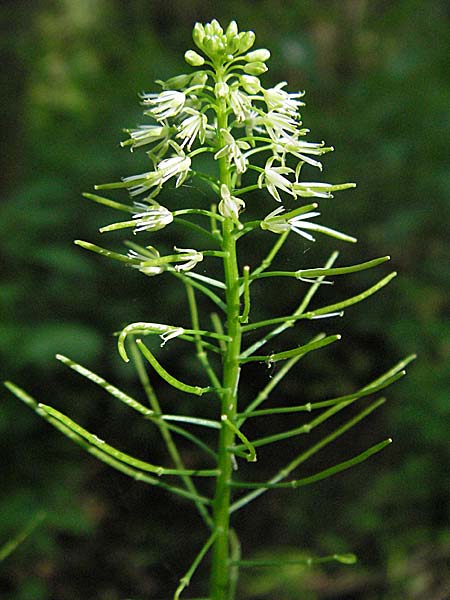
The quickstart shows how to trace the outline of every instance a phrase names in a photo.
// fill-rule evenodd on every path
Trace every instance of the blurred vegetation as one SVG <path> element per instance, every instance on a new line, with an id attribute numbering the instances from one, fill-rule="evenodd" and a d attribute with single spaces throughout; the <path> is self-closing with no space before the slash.
<path id="1" fill-rule="evenodd" d="M 194 21 L 237 19 L 241 29 L 254 29 L 259 45 L 270 48 L 273 56 L 266 83 L 288 80 L 290 89 L 306 89 L 305 125 L 337 149 L 325 162 L 325 181 L 357 181 L 357 190 L 328 204 L 323 221 L 361 238 L 357 247 L 342 248 L 342 265 L 390 253 L 400 276 L 384 293 L 350 311 L 340 325 L 344 339 L 336 353 L 329 353 L 287 382 L 281 392 L 292 397 L 317 398 L 349 391 L 414 350 L 420 356 L 404 381 L 388 391 L 389 402 L 377 416 L 339 444 L 342 460 L 389 434 L 396 443 L 369 464 L 296 493 L 276 493 L 236 517 L 246 555 L 273 550 L 288 556 L 356 551 L 362 559 L 356 566 L 317 570 L 244 573 L 240 598 L 259 600 L 399 600 L 445 600 L 450 589 L 448 536 L 450 485 L 448 365 L 449 344 L 448 197 L 448 84 L 445 74 L 449 30 L 444 0 L 359 0 L 287 1 L 276 7 L 272 1 L 37 0 L 31 4 L 20 0 L 1 3 L 3 141 L 0 213 L 0 345 L 2 377 L 17 382 L 41 400 L 53 404 L 126 449 L 158 453 L 159 441 L 150 429 L 54 360 L 55 352 L 66 354 L 132 391 L 137 383 L 116 356 L 113 332 L 134 320 L 168 321 L 183 301 L 178 290 L 87 254 L 70 244 L 73 239 L 99 240 L 98 227 L 108 222 L 108 212 L 80 197 L 96 184 L 141 171 L 143 157 L 120 149 L 121 130 L 141 122 L 137 92 L 155 90 L 154 80 L 186 71 L 182 59 Z M 201 524 L 180 502 L 131 481 L 84 455 L 5 392 L 1 393 L 0 416 L 2 479 L 0 498 L 0 548 L 43 511 L 46 519 L 0 566 L 0 596 L 6 600 L 105 600 L 166 598 L 202 539 Z M 290 261 L 298 269 L 302 258 L 312 267 L 333 248 L 328 242 L 314 249 L 296 239 L 290 247 Z M 172 355 L 170 347 L 165 354 L 179 368 L 195 368 L 188 355 Z M 261 294 L 261 310 L 277 301 L 282 313 L 285 288 L 274 299 Z M 344 281 L 357 292 L 368 282 L 363 275 Z M 278 457 L 266 456 L 260 467 L 272 473 Z M 191 585 L 191 595 L 204 593 L 200 579 Z M 161 231 L 157 243 L 174 245 Z M 268 377 L 267 372 L 255 368 L 254 377 Z"/>

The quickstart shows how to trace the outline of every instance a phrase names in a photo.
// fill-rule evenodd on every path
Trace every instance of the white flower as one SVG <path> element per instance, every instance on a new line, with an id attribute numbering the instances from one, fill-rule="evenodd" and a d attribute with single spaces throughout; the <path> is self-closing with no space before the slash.
<path id="1" fill-rule="evenodd" d="M 183 92 L 172 90 L 168 90 L 157 94 L 151 93 L 143 95 L 143 103 L 154 107 L 144 113 L 153 116 L 156 120 L 161 121 L 169 117 L 173 117 L 180 113 L 184 106 L 187 98 Z"/>
<path id="2" fill-rule="evenodd" d="M 231 193 L 227 185 L 223 184 L 222 183 L 220 191 L 221 195 L 221 200 L 218 206 L 219 213 L 223 216 L 227 218 L 231 218 L 238 226 L 238 228 L 242 228 L 242 226 L 239 222 L 239 213 L 245 206 L 245 202 L 241 199 L 231 195 Z"/>
<path id="3" fill-rule="evenodd" d="M 248 96 L 240 91 L 238 88 L 232 88 L 230 94 L 230 104 L 238 122 L 242 123 L 247 119 L 251 112 L 252 105 L 250 100 Z"/>
<path id="4" fill-rule="evenodd" d="M 153 276 L 161 274 L 165 270 L 163 265 L 159 262 L 161 257 L 159 252 L 153 246 L 148 246 L 140 252 L 133 250 L 129 250 L 127 256 L 134 260 L 138 259 L 142 262 L 139 264 L 133 264 L 132 267 L 138 269 L 142 273 L 148 276 Z"/>
<path id="5" fill-rule="evenodd" d="M 178 264 L 174 267 L 176 271 L 188 271 L 194 268 L 197 264 L 203 260 L 203 253 L 199 252 L 194 249 L 185 249 L 174 247 L 174 250 L 179 253 L 180 253 L 179 260 L 184 262 L 182 264 Z"/>
<path id="6" fill-rule="evenodd" d="M 179 187 L 187 178 L 191 164 L 191 159 L 183 153 L 182 154 L 174 156 L 170 158 L 162 160 L 157 166 L 157 172 L 160 176 L 160 186 L 173 177 L 177 176 L 176 187 Z"/>
<path id="7" fill-rule="evenodd" d="M 127 132 L 130 136 L 130 139 L 123 142 L 121 142 L 121 146 L 131 145 L 132 147 L 137 147 L 158 141 L 159 140 L 167 140 L 171 129 L 167 126 L 159 125 L 143 125 L 134 130 L 127 130 Z"/>
<path id="8" fill-rule="evenodd" d="M 189 151 L 191 149 L 192 145 L 198 136 L 200 143 L 203 143 L 205 139 L 205 135 L 207 124 L 207 116 L 192 108 L 186 108 L 184 113 L 191 115 L 182 121 L 179 127 L 179 132 L 176 136 L 184 140 L 181 145 L 182 149 L 186 145 Z"/>
<path id="9" fill-rule="evenodd" d="M 152 192 L 152 196 L 156 195 L 163 184 L 171 178 L 177 176 L 176 187 L 179 187 L 186 179 L 189 173 L 191 163 L 191 159 L 185 155 L 181 148 L 176 144 L 171 141 L 172 145 L 181 153 L 159 162 L 155 171 L 144 173 L 123 178 L 123 182 L 129 190 L 130 196 L 135 196 L 148 191 L 154 187 L 158 188 Z"/>
<path id="10" fill-rule="evenodd" d="M 127 187 L 131 196 L 135 196 L 148 191 L 153 187 L 161 185 L 161 174 L 156 171 L 153 171 L 145 173 L 126 177 L 122 178 Z"/>
<path id="11" fill-rule="evenodd" d="M 221 129 L 220 131 L 224 145 L 214 156 L 216 160 L 224 156 L 227 156 L 229 163 L 234 162 L 237 172 L 243 174 L 247 168 L 247 160 L 240 149 L 246 150 L 250 148 L 250 146 L 247 142 L 239 140 L 235 140 L 231 134 L 225 129 Z"/>
<path id="12" fill-rule="evenodd" d="M 279 234 L 284 232 L 290 230 L 309 240 L 314 242 L 315 238 L 304 230 L 316 231 L 344 241 L 353 242 L 357 242 L 356 238 L 347 235 L 327 227 L 307 221 L 321 215 L 316 211 L 308 211 L 309 208 L 317 208 L 318 204 L 313 204 L 290 212 L 283 215 L 285 210 L 284 207 L 280 207 L 271 212 L 260 224 L 261 228 Z"/>
<path id="13" fill-rule="evenodd" d="M 293 191 L 296 196 L 305 197 L 332 198 L 333 196 L 332 192 L 356 187 L 356 183 L 351 183 L 337 184 L 335 185 L 327 183 L 303 182 L 296 181 L 292 186 Z"/>
<path id="14" fill-rule="evenodd" d="M 264 170 L 260 175 L 258 179 L 258 185 L 261 190 L 264 185 L 271 195 L 279 202 L 281 202 L 281 198 L 278 191 L 280 189 L 294 196 L 295 195 L 292 189 L 292 184 L 284 175 L 289 173 L 293 173 L 293 169 L 285 166 L 280 166 L 276 167 L 272 166 L 275 159 L 273 155 L 266 163 Z"/>
<path id="15" fill-rule="evenodd" d="M 305 162 L 322 170 L 322 163 L 311 158 L 306 154 L 316 155 L 320 155 L 333 150 L 333 147 L 325 147 L 324 142 L 318 143 L 314 143 L 301 140 L 296 137 L 288 136 L 278 139 L 275 148 L 276 151 L 284 155 L 288 153 L 292 154 L 304 162 Z"/>
<path id="16" fill-rule="evenodd" d="M 295 135 L 298 130 L 299 123 L 295 120 L 287 113 L 280 112 L 273 110 L 261 115 L 260 120 L 266 129 L 269 136 L 276 142 L 281 138 L 288 136 Z"/>
<path id="17" fill-rule="evenodd" d="M 304 92 L 289 93 L 281 89 L 286 86 L 288 82 L 281 82 L 274 87 L 263 91 L 264 98 L 269 111 L 273 110 L 284 113 L 293 117 L 298 114 L 298 107 L 303 106 L 305 104 L 297 99 L 304 95 Z"/>
<path id="18" fill-rule="evenodd" d="M 157 204 L 151 206 L 141 203 L 135 203 L 136 211 L 133 216 L 136 226 L 135 225 L 134 233 L 147 230 L 152 231 L 157 231 L 164 228 L 173 221 L 173 215 L 168 209 L 161 205 Z"/>

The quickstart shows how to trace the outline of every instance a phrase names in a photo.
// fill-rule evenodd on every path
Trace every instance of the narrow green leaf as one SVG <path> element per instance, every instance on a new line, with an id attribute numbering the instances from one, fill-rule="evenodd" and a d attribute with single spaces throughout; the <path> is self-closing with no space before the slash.
<path id="1" fill-rule="evenodd" d="M 18 398 L 31 408 L 41 417 L 75 443 L 99 460 L 137 481 L 141 481 L 154 486 L 159 487 L 177 495 L 203 505 L 212 503 L 209 499 L 194 493 L 163 482 L 160 478 L 151 477 L 146 473 L 140 470 L 135 469 L 115 459 L 111 456 L 105 453 L 97 447 L 90 444 L 71 429 L 58 420 L 52 417 L 44 411 L 39 409 L 37 401 L 28 394 L 22 389 L 10 382 L 5 382 L 5 386 Z"/>
<path id="2" fill-rule="evenodd" d="M 55 357 L 64 364 L 102 388 L 108 393 L 128 406 L 147 417 L 156 414 L 152 410 L 146 407 L 114 386 L 98 375 L 72 360 L 62 355 L 58 354 Z"/>
<path id="3" fill-rule="evenodd" d="M 248 452 L 245 456 L 248 462 L 256 462 L 257 458 L 256 453 L 254 446 L 235 424 L 231 422 L 227 415 L 222 415 L 221 419 L 224 424 L 233 431 L 233 432 L 243 443 Z"/>
<path id="4" fill-rule="evenodd" d="M 316 558 L 311 557 L 307 558 L 291 559 L 264 559 L 246 560 L 232 561 L 231 564 L 235 564 L 242 568 L 254 568 L 277 567 L 300 565 L 311 566 L 315 564 L 320 564 L 335 561 L 346 564 L 353 564 L 357 562 L 357 556 L 348 552 L 347 554 L 334 554 L 329 556 Z"/>
<path id="5" fill-rule="evenodd" d="M 239 416 L 251 417 L 266 416 L 276 414 L 287 414 L 299 412 L 308 412 L 349 401 L 356 400 L 377 392 L 385 388 L 404 376 L 406 372 L 402 371 L 385 379 L 377 385 L 373 385 L 374 381 L 353 393 L 327 400 L 296 406 L 275 408 L 252 411 L 246 411 L 237 415 Z"/>
<path id="6" fill-rule="evenodd" d="M 275 488 L 296 488 L 311 484 L 327 478 L 350 468 L 366 460 L 373 455 L 379 452 L 392 442 L 390 438 L 375 445 L 354 457 L 348 460 L 321 471 L 311 476 L 300 479 L 287 482 L 277 483 L 249 483 L 231 482 L 230 486 L 245 489 L 257 489 L 264 488 L 268 489 Z"/>
<path id="7" fill-rule="evenodd" d="M 180 583 L 173 597 L 173 600 L 179 600 L 182 592 L 190 583 L 192 577 L 201 562 L 216 538 L 218 532 L 217 530 L 212 533 L 195 558 L 190 567 L 184 576 L 180 579 Z"/>
<path id="8" fill-rule="evenodd" d="M 380 290 L 388 284 L 388 283 L 398 274 L 394 271 L 371 287 L 357 295 L 340 302 L 333 304 L 311 311 L 304 313 L 303 318 L 310 319 L 322 315 L 337 311 L 362 301 L 366 299 Z"/>
<path id="9" fill-rule="evenodd" d="M 322 276 L 315 281 L 311 285 L 301 302 L 291 317 L 283 317 L 276 319 L 272 319 L 253 324 L 243 325 L 242 332 L 253 330 L 263 326 L 281 323 L 277 327 L 253 344 L 242 353 L 241 357 L 246 357 L 251 355 L 258 349 L 269 341 L 283 332 L 294 324 L 296 320 L 300 319 L 309 305 L 320 286 L 324 282 L 324 277 Z M 333 252 L 325 264 L 325 268 L 331 268 L 339 256 L 339 252 Z"/>
<path id="10" fill-rule="evenodd" d="M 243 283 L 244 305 L 244 309 L 242 314 L 240 317 L 240 323 L 247 323 L 248 321 L 250 310 L 250 300 L 251 302 L 250 293 L 250 281 L 249 276 L 250 272 L 250 268 L 247 264 L 243 269 Z"/>
<path id="11" fill-rule="evenodd" d="M 268 355 L 258 356 L 253 356 L 246 358 L 241 358 L 240 361 L 243 364 L 250 362 L 266 362 L 270 364 L 278 361 L 292 358 L 296 356 L 302 356 L 312 351 L 326 346 L 336 341 L 341 339 L 341 335 L 337 334 L 336 335 L 332 335 L 316 341 L 311 342 L 300 347 L 285 351 Z"/>
<path id="12" fill-rule="evenodd" d="M 179 272 L 174 270 L 169 273 L 179 279 L 184 283 L 188 282 L 196 289 L 203 293 L 206 296 L 219 308 L 226 314 L 227 310 L 226 304 L 220 297 L 207 287 L 196 280 L 187 276 L 187 274 Z"/>
<path id="13" fill-rule="evenodd" d="M 186 430 L 185 429 L 172 424 L 169 420 L 169 422 L 164 421 L 168 430 L 181 436 L 188 440 L 211 457 L 216 463 L 218 459 L 218 455 L 205 443 L 197 436 Z"/>
<path id="14" fill-rule="evenodd" d="M 59 411 L 50 406 L 39 403 L 36 409 L 46 413 L 67 427 L 67 428 L 86 440 L 91 444 L 120 462 L 130 465 L 132 467 L 158 475 L 185 475 L 208 476 L 212 477 L 217 475 L 217 470 L 191 470 L 169 469 L 140 460 L 125 453 L 111 446 L 97 436 L 88 431 Z"/>
<path id="15" fill-rule="evenodd" d="M 101 227 L 99 230 L 100 233 L 103 233 L 132 227 L 136 227 L 136 220 L 130 220 L 126 221 L 116 222 L 106 226 Z"/>
<path id="16" fill-rule="evenodd" d="M 385 402 L 384 397 L 371 404 L 352 418 L 316 443 L 308 449 L 302 452 L 293 460 L 280 470 L 268 483 L 277 483 L 283 480 L 301 464 L 302 464 L 322 449 L 334 441 L 362 420 L 368 416 Z M 267 489 L 257 489 L 243 496 L 234 502 L 230 508 L 230 512 L 232 513 L 242 508 L 267 491 Z"/>
<path id="17" fill-rule="evenodd" d="M 99 196 L 95 194 L 86 193 L 81 194 L 86 198 L 98 203 L 123 212 L 133 213 L 136 211 L 133 207 Z"/>
<path id="18" fill-rule="evenodd" d="M 136 340 L 136 343 L 142 354 L 160 376 L 173 387 L 184 392 L 200 396 L 208 392 L 213 390 L 213 388 L 209 387 L 191 386 L 180 381 L 168 373 L 160 364 L 150 351 L 141 340 Z"/>
<path id="19" fill-rule="evenodd" d="M 80 240 L 75 240 L 74 243 L 79 246 L 83 248 L 96 253 L 102 256 L 116 260 L 122 262 L 133 265 L 140 265 L 142 260 L 132 258 L 126 255 L 121 254 L 101 247 L 91 243 Z"/>
<path id="20" fill-rule="evenodd" d="M 33 533 L 33 532 L 42 522 L 45 519 L 46 515 L 44 512 L 37 512 L 29 521 L 22 530 L 21 530 L 10 540 L 0 547 L 0 562 L 6 558 Z"/>
<path id="21" fill-rule="evenodd" d="M 321 267 L 313 269 L 299 270 L 295 272 L 295 273 L 298 278 L 302 277 L 307 278 L 314 278 L 322 276 L 326 276 L 343 275 L 361 271 L 375 267 L 385 262 L 390 260 L 390 256 L 385 256 L 376 259 L 346 267 L 329 268 L 329 269 Z"/>

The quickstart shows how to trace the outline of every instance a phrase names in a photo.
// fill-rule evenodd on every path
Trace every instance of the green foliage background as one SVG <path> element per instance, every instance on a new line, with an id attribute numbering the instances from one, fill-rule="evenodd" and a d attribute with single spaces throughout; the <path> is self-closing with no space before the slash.
<path id="1" fill-rule="evenodd" d="M 139 172 L 143 158 L 120 149 L 121 129 L 141 122 L 137 92 L 157 89 L 153 81 L 186 71 L 182 58 L 194 21 L 237 19 L 240 29 L 254 29 L 259 44 L 273 51 L 266 83 L 288 80 L 290 90 L 307 89 L 304 120 L 316 139 L 335 145 L 337 151 L 326 159 L 324 181 L 357 181 L 357 190 L 330 203 L 323 222 L 361 238 L 357 247 L 342 248 L 342 264 L 391 253 L 400 275 L 387 291 L 349 312 L 340 325 L 344 340 L 334 354 L 329 353 L 287 382 L 282 393 L 308 398 L 345 393 L 414 350 L 419 356 L 406 379 L 388 392 L 389 402 L 378 415 L 339 444 L 340 460 L 391 434 L 395 443 L 371 463 L 299 492 L 274 493 L 235 519 L 247 555 L 278 547 L 280 554 L 356 551 L 362 558 L 357 566 L 309 571 L 256 572 L 242 579 L 242 598 L 260 600 L 378 599 L 445 600 L 450 584 L 445 563 L 448 549 L 450 483 L 448 365 L 449 343 L 448 296 L 448 152 L 448 84 L 445 77 L 448 31 L 444 0 L 358 0 L 250 1 L 42 0 L 31 3 L 19 1 L 1 4 L 3 151 L 1 155 L 2 193 L 0 200 L 0 344 L 2 379 L 11 379 L 48 404 L 53 404 L 125 449 L 158 454 L 159 440 L 145 425 L 53 360 L 56 351 L 68 355 L 132 391 L 136 383 L 116 355 L 112 333 L 131 321 L 144 320 L 168 322 L 184 299 L 163 280 L 151 280 L 89 255 L 71 245 L 73 239 L 99 240 L 98 227 L 108 222 L 108 213 L 80 197 L 95 184 Z M 2 482 L 0 489 L 0 545 L 10 539 L 40 510 L 47 519 L 0 567 L 0 597 L 10 600 L 110 600 L 167 598 L 203 538 L 200 521 L 181 502 L 134 483 L 84 455 L 5 392 L 1 392 L 0 415 Z M 290 248 L 291 267 L 313 266 L 334 247 L 325 241 L 319 251 L 296 239 Z M 293 291 L 277 289 L 277 297 L 261 297 L 262 311 L 280 307 Z M 188 355 L 172 354 L 175 369 L 194 368 Z M 364 276 L 344 282 L 356 292 L 364 286 Z M 268 455 L 262 468 L 272 472 L 278 456 Z M 204 593 L 200 578 L 191 585 L 191 595 Z M 255 370 L 255 378 L 267 379 L 267 372 Z M 323 466 L 337 459 L 324 453 Z M 160 234 L 161 243 L 171 245 L 170 239 Z"/>

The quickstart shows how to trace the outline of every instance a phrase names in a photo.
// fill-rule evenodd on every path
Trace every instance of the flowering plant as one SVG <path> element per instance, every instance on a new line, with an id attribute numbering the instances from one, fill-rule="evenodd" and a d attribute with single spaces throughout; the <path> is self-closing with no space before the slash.
<path id="1" fill-rule="evenodd" d="M 239 569 L 280 564 L 275 561 L 242 560 L 237 536 L 231 526 L 231 516 L 272 488 L 296 488 L 316 482 L 358 464 L 384 448 L 391 440 L 387 439 L 349 459 L 306 477 L 290 478 L 297 468 L 380 406 L 384 399 L 377 399 L 310 447 L 301 450 L 267 481 L 246 481 L 240 476 L 239 461 L 257 462 L 257 449 L 308 433 L 365 396 L 371 396 L 403 376 L 412 355 L 364 386 L 347 395 L 300 405 L 259 408 L 272 391 L 303 356 L 340 341 L 340 335 L 320 333 L 293 348 L 258 355 L 260 348 L 303 320 L 341 317 L 345 309 L 375 294 L 396 276 L 392 272 L 361 293 L 325 306 L 313 307 L 314 296 L 321 285 L 335 277 L 373 268 L 390 259 L 386 256 L 350 266 L 336 266 L 337 251 L 321 267 L 269 271 L 291 231 L 312 243 L 318 233 L 346 242 L 355 243 L 356 238 L 316 222 L 320 200 L 330 199 L 335 192 L 355 187 L 354 183 L 339 184 L 303 181 L 302 172 L 304 164 L 323 170 L 318 158 L 334 149 L 322 143 L 307 141 L 309 130 L 303 127 L 300 114 L 303 93 L 286 91 L 286 81 L 267 89 L 260 81 L 271 53 L 266 49 L 251 50 L 256 37 L 252 31 L 239 32 L 233 20 L 225 31 L 215 19 L 206 25 L 196 24 L 192 33 L 197 50 L 187 50 L 184 58 L 193 71 L 159 82 L 162 91 L 143 94 L 141 99 L 151 123 L 127 131 L 130 137 L 121 144 L 133 150 L 143 147 L 151 163 L 148 171 L 95 187 L 99 190 L 127 189 L 132 201 L 131 205 L 94 194 L 84 194 L 89 199 L 126 214 L 127 218 L 102 227 L 101 233 L 131 228 L 139 241 L 164 228 L 187 224 L 208 242 L 208 248 L 175 248 L 167 255 L 145 242 L 127 242 L 128 253 L 120 253 L 77 239 L 78 246 L 126 264 L 146 276 L 171 275 L 185 287 L 191 323 L 170 325 L 151 322 L 130 323 L 118 335 L 118 350 L 124 361 L 134 363 L 146 401 L 134 398 L 73 360 L 58 354 L 58 360 L 108 392 L 113 397 L 138 412 L 161 431 L 172 465 L 162 466 L 131 456 L 105 442 L 53 407 L 39 403 L 10 381 L 5 385 L 47 421 L 100 460 L 134 479 L 162 488 L 193 503 L 206 525 L 206 540 L 175 592 L 174 600 L 179 599 L 203 558 L 210 552 L 209 600 L 234 600 Z M 287 315 L 276 315 L 261 321 L 252 321 L 252 284 L 262 278 L 292 277 L 307 284 L 303 300 Z M 178 338 L 192 344 L 207 381 L 201 385 L 179 380 L 166 369 L 142 337 L 158 335 L 164 344 Z M 146 364 L 177 391 L 198 396 L 211 395 L 214 418 L 164 413 L 145 369 Z M 212 204 L 173 209 L 158 202 L 163 187 L 180 187 L 193 180 L 204 182 L 216 199 Z M 248 405 L 239 404 L 240 371 L 250 362 L 283 363 L 281 368 Z M 289 429 L 251 440 L 245 426 L 248 420 L 279 414 L 290 414 L 294 420 L 303 413 L 318 415 Z M 240 240 L 246 236 L 273 236 L 273 247 L 259 265 L 251 267 L 250 257 L 240 256 Z M 205 452 L 205 463 L 187 468 L 177 445 L 177 436 L 182 436 Z M 200 293 L 214 308 L 212 329 L 203 326 L 196 299 Z M 246 203 L 258 193 L 261 215 L 255 220 L 245 219 Z M 191 425 L 218 433 L 214 449 L 191 430 Z M 354 555 L 333 555 L 297 561 L 309 564 L 334 560 L 351 564 Z M 212 260 L 221 262 L 223 276 L 217 278 L 207 268 Z M 257 335 L 251 344 L 244 343 L 243 334 Z M 209 169 L 202 169 L 205 156 L 210 156 Z M 310 204 L 301 204 L 303 198 L 314 198 Z"/>

